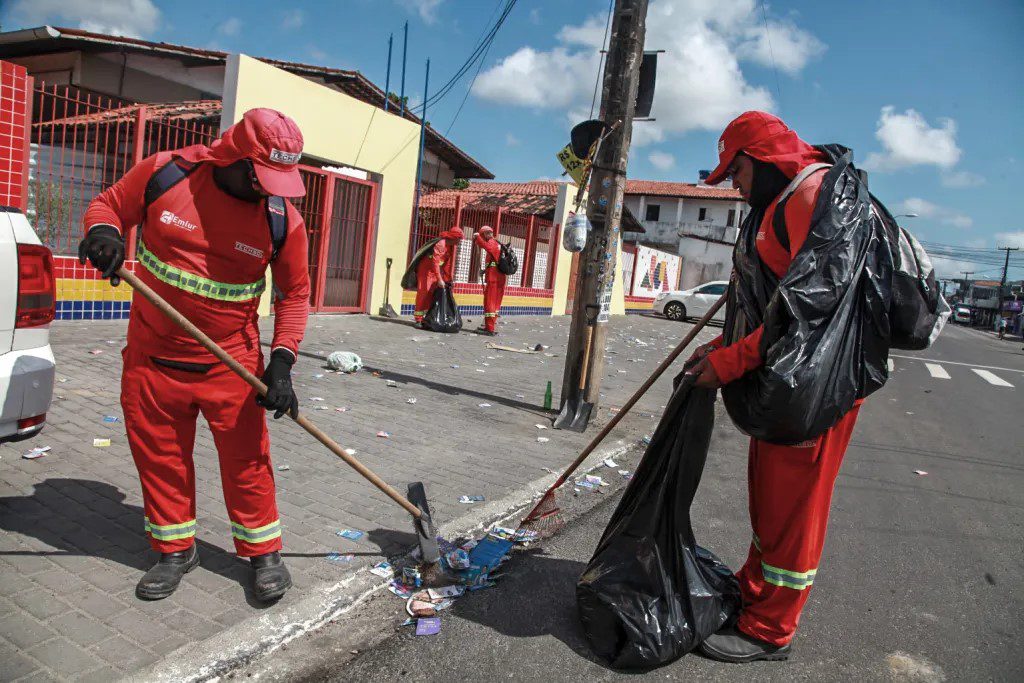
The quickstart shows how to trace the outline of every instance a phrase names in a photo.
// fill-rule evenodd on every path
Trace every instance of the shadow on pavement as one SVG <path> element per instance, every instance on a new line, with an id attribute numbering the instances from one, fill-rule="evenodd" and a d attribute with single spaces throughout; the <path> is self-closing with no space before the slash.
<path id="1" fill-rule="evenodd" d="M 156 562 L 157 556 L 150 548 L 144 532 L 144 513 L 141 507 L 125 504 L 125 494 L 110 484 L 92 480 L 58 478 L 36 483 L 32 496 L 13 496 L 0 498 L 0 530 L 35 538 L 56 549 L 52 551 L 0 551 L 0 556 L 89 557 L 119 563 L 139 572 L 139 577 Z M 251 596 L 249 563 L 223 549 L 197 538 L 196 542 L 200 555 L 200 569 L 209 571 L 236 582 L 243 588 L 249 606 L 263 608 L 271 605 L 257 601 Z M 79 507 L 83 507 L 88 511 L 80 514 Z"/>
<path id="2" fill-rule="evenodd" d="M 381 373 L 385 378 L 406 384 L 416 385 L 448 395 L 464 395 L 528 412 L 543 418 L 553 419 L 557 412 L 545 410 L 535 404 L 505 397 L 443 383 L 412 375 L 397 372 L 384 368 L 364 364 L 364 370 Z M 327 356 L 311 352 L 299 350 L 298 355 L 304 357 L 321 361 L 326 364 Z M 263 346 L 270 347 L 270 343 L 263 341 Z"/>
<path id="3" fill-rule="evenodd" d="M 451 609 L 462 618 L 487 627 L 504 636 L 527 638 L 549 635 L 558 639 L 578 655 L 603 667 L 608 668 L 590 652 L 578 620 L 575 599 L 576 582 L 586 566 L 583 562 L 555 558 L 545 554 L 543 548 L 516 551 L 509 562 L 502 566 L 504 577 L 499 579 L 497 588 L 472 593 L 475 599 L 458 600 Z M 558 680 L 558 672 L 551 672 L 552 680 Z"/>

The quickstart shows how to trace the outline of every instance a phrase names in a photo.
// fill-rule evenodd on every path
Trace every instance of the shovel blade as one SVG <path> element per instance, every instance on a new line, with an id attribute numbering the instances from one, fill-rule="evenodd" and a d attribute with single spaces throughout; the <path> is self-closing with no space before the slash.
<path id="1" fill-rule="evenodd" d="M 423 562 L 429 564 L 436 564 L 439 559 L 439 548 L 436 535 L 436 530 L 432 521 L 423 482 L 414 482 L 407 485 L 407 499 L 421 511 L 422 515 L 419 519 L 414 518 L 413 524 L 418 540 Z"/>
<path id="2" fill-rule="evenodd" d="M 586 402 L 581 402 L 572 422 L 566 427 L 570 430 L 582 433 L 588 427 L 593 408 L 593 404 Z"/>
<path id="3" fill-rule="evenodd" d="M 553 420 L 553 429 L 570 429 L 570 426 L 574 421 L 579 409 L 579 401 L 571 398 L 565 401 L 558 416 Z"/>

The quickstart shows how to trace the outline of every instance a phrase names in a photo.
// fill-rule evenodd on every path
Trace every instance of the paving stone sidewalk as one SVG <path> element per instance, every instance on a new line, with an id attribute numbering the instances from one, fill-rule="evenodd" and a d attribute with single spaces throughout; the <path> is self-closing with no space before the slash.
<path id="1" fill-rule="evenodd" d="M 43 433 L 30 441 L 0 446 L 0 680 L 115 680 L 143 670 L 225 632 L 259 633 L 260 617 L 293 607 L 358 568 L 408 550 L 414 541 L 407 515 L 289 420 L 275 421 L 270 430 L 286 558 L 296 586 L 282 601 L 267 608 L 247 595 L 248 565 L 234 556 L 212 438 L 202 419 L 197 430 L 195 456 L 201 568 L 189 574 L 180 590 L 167 600 L 148 603 L 134 598 L 134 583 L 155 558 L 144 535 L 141 493 L 124 433 L 118 396 L 125 322 L 55 322 L 50 335 L 58 365 L 55 401 Z M 309 417 L 401 492 L 408 481 L 424 481 L 437 520 L 462 519 L 474 506 L 457 503 L 461 495 L 484 495 L 489 502 L 525 490 L 548 470 L 563 468 L 597 431 L 594 425 L 585 435 L 547 429 L 553 414 L 541 408 L 547 380 L 552 382 L 556 409 L 569 319 L 541 317 L 504 319 L 497 339 L 472 334 L 438 335 L 414 328 L 408 320 L 390 321 L 366 316 L 313 316 L 294 373 L 301 407 Z M 612 319 L 603 404 L 593 424 L 602 425 L 690 327 L 653 317 L 631 316 Z M 670 391 L 670 371 L 608 439 L 632 443 L 653 428 Z M 334 349 L 358 352 L 367 367 L 351 376 L 327 372 L 324 359 Z M 523 349 L 547 344 L 545 352 L 528 355 L 487 349 L 487 341 Z M 53 448 L 44 457 L 29 461 L 20 455 L 39 445 Z M 356 556 L 350 564 L 338 564 L 324 559 L 332 551 Z M 343 527 L 367 532 L 358 542 L 335 535 Z M 93 438 L 110 438 L 110 447 L 93 447 Z M 697 341 L 709 340 L 718 331 L 708 330 Z M 264 321 L 264 342 L 269 340 L 270 321 Z"/>

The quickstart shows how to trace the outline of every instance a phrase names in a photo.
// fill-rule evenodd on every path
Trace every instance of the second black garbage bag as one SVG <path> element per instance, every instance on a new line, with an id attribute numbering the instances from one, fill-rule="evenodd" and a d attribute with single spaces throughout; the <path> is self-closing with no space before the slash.
<path id="1" fill-rule="evenodd" d="M 458 333 L 462 328 L 463 324 L 461 316 L 450 287 L 436 287 L 432 305 L 424 319 L 428 327 L 434 332 L 449 333 Z"/>
<path id="2" fill-rule="evenodd" d="M 594 654 L 616 669 L 649 669 L 671 662 L 695 648 L 701 641 L 718 630 L 739 611 L 740 602 L 738 584 L 731 571 L 714 554 L 696 544 L 689 511 L 703 472 L 714 420 L 715 391 L 693 387 L 693 376 L 678 376 L 673 396 L 650 443 L 577 586 L 577 605 L 585 634 Z"/>

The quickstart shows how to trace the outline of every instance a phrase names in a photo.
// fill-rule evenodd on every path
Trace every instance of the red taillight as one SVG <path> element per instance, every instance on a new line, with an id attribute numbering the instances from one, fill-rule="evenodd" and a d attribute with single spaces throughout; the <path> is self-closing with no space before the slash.
<path id="1" fill-rule="evenodd" d="M 45 422 L 46 418 L 46 413 L 32 417 L 20 419 L 17 423 L 17 428 L 19 432 L 33 428 Z"/>
<path id="2" fill-rule="evenodd" d="M 55 283 L 52 253 L 46 246 L 19 243 L 18 248 L 18 299 L 15 328 L 33 327 L 50 323 L 55 318 Z"/>

